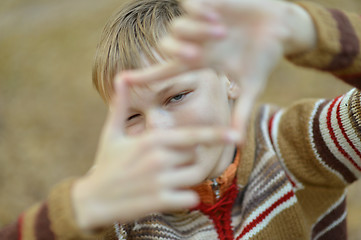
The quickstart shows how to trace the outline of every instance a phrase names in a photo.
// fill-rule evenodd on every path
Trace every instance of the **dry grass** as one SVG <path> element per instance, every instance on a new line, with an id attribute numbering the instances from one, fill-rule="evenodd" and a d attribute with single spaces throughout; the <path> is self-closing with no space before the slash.
<path id="1" fill-rule="evenodd" d="M 45 197 L 51 186 L 60 180 L 69 176 L 83 174 L 92 162 L 99 132 L 106 112 L 106 108 L 91 85 L 90 70 L 95 47 L 106 19 L 119 4 L 118 0 L 74 0 L 52 1 L 46 0 L 19 1 L 3 0 L 0 4 L 0 151 L 0 189 L 1 193 L 0 204 L 0 227 L 14 220 L 23 209 Z M 284 62 L 274 74 L 262 101 L 272 102 L 284 106 L 297 99 L 307 97 L 333 97 L 346 91 L 349 87 L 324 74 L 299 69 Z M 350 189 L 348 200 L 350 213 L 348 217 L 350 239 L 361 239 L 361 206 L 358 199 L 361 198 L 361 183 L 353 185 Z M 357 1 L 339 2 L 341 1 L 327 1 L 328 6 L 339 6 L 345 9 L 356 11 L 361 9 L 361 4 Z"/>

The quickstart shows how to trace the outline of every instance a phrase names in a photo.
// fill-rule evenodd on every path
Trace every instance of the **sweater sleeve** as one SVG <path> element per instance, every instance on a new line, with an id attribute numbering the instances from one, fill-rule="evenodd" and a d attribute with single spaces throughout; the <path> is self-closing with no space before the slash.
<path id="1" fill-rule="evenodd" d="M 336 9 L 331 9 L 325 8 L 315 3 L 300 1 L 295 3 L 297 3 L 307 11 L 311 16 L 315 24 L 317 33 L 318 40 L 316 48 L 309 52 L 291 56 L 287 58 L 296 65 L 312 68 L 319 70 L 328 72 L 357 88 L 361 89 L 361 54 L 360 50 L 361 36 L 361 19 L 360 15 L 343 11 Z"/>
<path id="2" fill-rule="evenodd" d="M 361 55 L 360 51 L 361 35 L 361 19 L 359 15 L 345 12 L 340 10 L 324 8 L 318 4 L 300 1 L 298 4 L 306 9 L 311 15 L 316 26 L 318 40 L 317 47 L 311 51 L 297 55 L 287 57 L 292 62 L 301 66 L 328 72 L 349 84 L 356 87 L 344 95 L 331 100 L 308 100 L 299 102 L 288 108 L 273 115 L 268 124 L 273 145 L 291 180 L 295 187 L 318 186 L 333 188 L 343 188 L 361 177 L 361 92 L 357 89 L 361 89 Z"/>
<path id="3" fill-rule="evenodd" d="M 296 188 L 302 188 L 305 186 L 316 186 L 330 188 L 343 188 L 361 177 L 361 93 L 355 88 L 344 95 L 331 100 L 313 100 L 313 99 L 301 101 L 284 110 L 279 111 L 271 117 L 268 124 L 270 136 L 275 150 L 287 173 L 291 181 Z"/>
<path id="4" fill-rule="evenodd" d="M 60 239 L 65 240 L 98 239 L 104 233 L 98 233 L 93 235 L 85 234 L 77 227 L 71 201 L 71 187 L 75 179 L 70 179 L 62 182 L 56 186 L 54 188 L 49 195 L 48 199 L 42 203 L 37 204 L 30 208 L 21 215 L 16 222 L 0 230 L 0 239 L 15 240 L 45 240 Z"/>

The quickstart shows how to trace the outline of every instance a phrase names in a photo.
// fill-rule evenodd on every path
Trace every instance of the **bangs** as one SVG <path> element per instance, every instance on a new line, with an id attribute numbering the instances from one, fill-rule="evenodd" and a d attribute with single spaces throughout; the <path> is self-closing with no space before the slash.
<path id="1" fill-rule="evenodd" d="M 99 44 L 97 50 L 93 68 L 93 82 L 103 99 L 107 102 L 109 101 L 113 92 L 113 79 L 117 73 L 126 70 L 142 68 L 159 62 L 167 58 L 159 48 L 159 41 L 169 30 L 169 26 L 172 19 L 183 14 L 183 10 L 179 7 L 179 2 L 175 0 L 139 0 L 137 1 L 132 1 L 113 17 L 113 21 L 109 21 L 104 30 Z"/>

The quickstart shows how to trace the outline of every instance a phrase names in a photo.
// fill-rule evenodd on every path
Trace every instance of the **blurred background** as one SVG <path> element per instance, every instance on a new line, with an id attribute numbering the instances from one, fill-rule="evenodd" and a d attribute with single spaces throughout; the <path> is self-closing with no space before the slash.
<path id="1" fill-rule="evenodd" d="M 47 193 L 55 183 L 69 176 L 78 176 L 85 173 L 92 163 L 99 135 L 106 113 L 106 106 L 97 94 L 91 83 L 91 68 L 97 42 L 107 18 L 118 8 L 122 0 L 64 0 L 60 1 L 50 0 L 0 0 L 0 227 L 14 221 L 24 209 L 46 197 Z M 318 97 L 330 98 L 341 94 L 351 88 L 329 75 L 298 68 L 286 62 L 282 62 L 273 75 L 268 85 L 267 90 L 260 102 L 271 102 L 285 107 L 299 98 Z M 361 239 L 361 182 L 349 187 L 348 204 L 348 225 L 349 239 Z M 324 6 L 335 7 L 360 13 L 361 2 L 354 0 L 339 1 L 333 0 L 319 0 Z"/>

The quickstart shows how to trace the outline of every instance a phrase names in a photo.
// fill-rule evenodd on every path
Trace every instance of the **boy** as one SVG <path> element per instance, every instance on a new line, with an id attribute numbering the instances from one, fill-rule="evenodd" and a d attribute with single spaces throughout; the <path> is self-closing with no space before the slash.
<path id="1" fill-rule="evenodd" d="M 115 239 L 332 239 L 345 239 L 345 187 L 360 176 L 361 157 L 359 135 L 360 94 L 355 88 L 344 96 L 331 101 L 304 101 L 282 112 L 265 105 L 250 122 L 246 138 L 242 136 L 252 101 L 258 93 L 276 60 L 285 54 L 295 63 L 332 72 L 357 87 L 357 72 L 360 68 L 359 37 L 359 16 L 347 15 L 337 10 L 327 10 L 310 3 L 294 4 L 272 1 L 222 1 L 221 5 L 214 1 L 193 1 L 186 6 L 188 15 L 169 26 L 172 19 L 185 13 L 175 0 L 149 0 L 131 2 L 108 24 L 98 48 L 93 74 L 97 88 L 105 100 L 110 101 L 111 110 L 100 141 L 95 166 L 89 174 L 77 180 L 63 183 L 54 189 L 46 203 L 27 210 L 14 227 L 3 230 L 2 234 L 10 239 L 84 239 L 92 238 Z M 160 38 L 171 32 L 161 49 L 157 44 Z M 138 68 L 146 68 L 120 75 L 112 82 L 118 72 Z M 336 45 L 334 39 L 328 39 L 330 35 L 340 40 Z M 234 145 L 242 142 L 241 148 Z"/>

